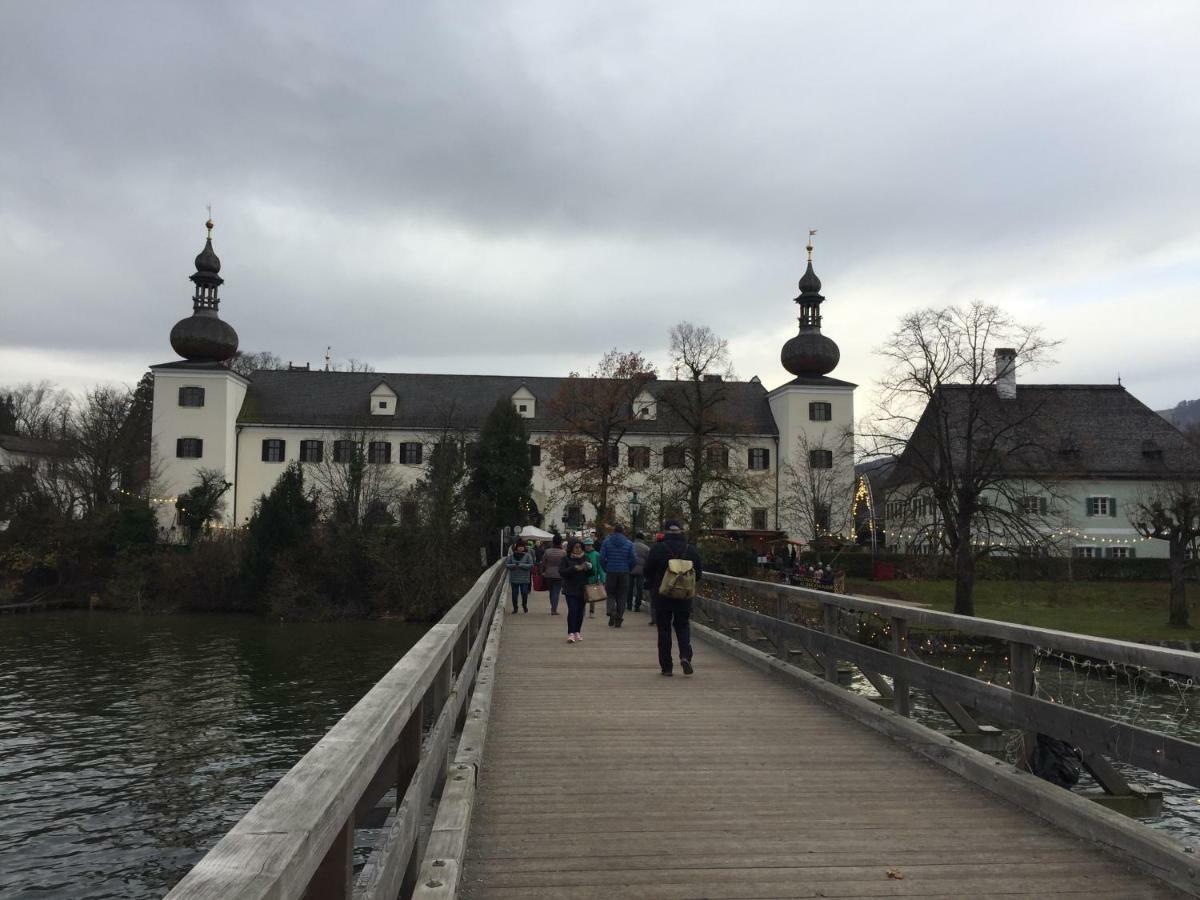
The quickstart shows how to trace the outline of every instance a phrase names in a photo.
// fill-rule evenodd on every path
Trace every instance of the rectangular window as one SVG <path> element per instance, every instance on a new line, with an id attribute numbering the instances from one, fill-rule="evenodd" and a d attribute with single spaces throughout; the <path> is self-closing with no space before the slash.
<path id="1" fill-rule="evenodd" d="M 619 467 L 620 461 L 619 444 L 613 444 L 609 446 L 608 457 L 608 468 L 614 468 Z M 602 459 L 602 449 L 597 445 L 592 451 L 594 464 L 598 469 L 601 465 Z"/>
<path id="2" fill-rule="evenodd" d="M 530 463 L 532 467 L 539 467 L 541 464 L 541 447 L 538 445 L 529 444 Z"/>
<path id="3" fill-rule="evenodd" d="M 419 507 L 417 501 L 402 501 L 400 504 L 400 525 L 410 527 L 419 525 Z"/>
<path id="4" fill-rule="evenodd" d="M 830 508 L 829 504 L 821 503 L 814 504 L 814 521 L 816 528 L 819 533 L 829 533 L 830 529 Z"/>
<path id="5" fill-rule="evenodd" d="M 182 407 L 203 407 L 205 404 L 205 390 L 203 387 L 191 386 L 179 387 L 178 398 L 178 405 Z"/>
<path id="6" fill-rule="evenodd" d="M 707 465 L 711 469 L 729 469 L 729 449 L 726 447 L 708 447 L 705 452 Z"/>
<path id="7" fill-rule="evenodd" d="M 650 467 L 650 448 L 647 446 L 632 446 L 628 448 L 628 466 L 632 469 L 645 469 Z"/>
<path id="8" fill-rule="evenodd" d="M 578 504 L 571 504 L 566 507 L 565 514 L 565 519 L 568 526 L 576 527 L 584 524 L 584 519 L 582 511 L 582 507 Z"/>
<path id="9" fill-rule="evenodd" d="M 527 412 L 527 404 L 518 404 L 518 411 L 522 413 Z"/>
<path id="10" fill-rule="evenodd" d="M 1022 511 L 1027 515 L 1045 515 L 1048 507 L 1047 498 L 1039 496 L 1024 496 L 1022 499 Z"/>
<path id="11" fill-rule="evenodd" d="M 725 510 L 717 509 L 710 514 L 711 523 L 710 527 L 714 529 L 724 529 L 727 527 L 726 522 L 727 518 Z"/>
<path id="12" fill-rule="evenodd" d="M 283 462 L 285 458 L 285 441 L 282 439 L 263 439 L 262 444 L 261 459 L 265 462 Z"/>
<path id="13" fill-rule="evenodd" d="M 669 446 L 662 449 L 662 462 L 663 468 L 674 469 L 683 468 L 685 464 L 684 448 L 679 446 Z"/>
<path id="14" fill-rule="evenodd" d="M 334 462 L 346 464 L 352 462 L 357 451 L 357 442 L 352 440 L 338 440 L 334 442 Z"/>
<path id="15" fill-rule="evenodd" d="M 308 463 L 319 463 L 323 461 L 323 441 L 319 440 L 302 440 L 300 443 L 300 461 Z"/>
<path id="16" fill-rule="evenodd" d="M 1086 498 L 1086 511 L 1087 516 L 1101 516 L 1116 517 L 1116 501 L 1114 497 L 1096 496 Z"/>
<path id="17" fill-rule="evenodd" d="M 809 402 L 809 417 L 811 421 L 831 421 L 832 415 L 832 408 L 830 403 L 822 402 Z"/>
<path id="18" fill-rule="evenodd" d="M 1099 555 L 1099 548 L 1090 546 L 1076 546 L 1074 549 L 1074 555 L 1078 558 L 1097 558 Z"/>
<path id="19" fill-rule="evenodd" d="M 751 526 L 753 530 L 767 530 L 768 526 L 768 510 L 764 508 L 755 508 L 751 510 Z"/>
<path id="20" fill-rule="evenodd" d="M 828 469 L 832 468 L 833 462 L 833 455 L 831 450 L 820 449 L 809 450 L 809 464 L 812 469 Z"/>
<path id="21" fill-rule="evenodd" d="M 383 464 L 390 463 L 391 451 L 391 446 L 390 442 L 382 441 L 370 441 L 368 447 L 368 461 L 373 464 Z"/>
<path id="22" fill-rule="evenodd" d="M 468 465 L 476 465 L 479 463 L 481 451 L 479 442 L 468 442 L 465 447 L 465 457 Z"/>
<path id="23" fill-rule="evenodd" d="M 562 451 L 562 462 L 565 469 L 580 469 L 586 467 L 586 449 L 584 445 L 580 443 L 571 443 L 563 446 Z"/>
<path id="24" fill-rule="evenodd" d="M 418 465 L 422 463 L 423 457 L 423 445 L 419 442 L 404 442 L 400 444 L 400 463 L 407 465 Z"/>
<path id="25" fill-rule="evenodd" d="M 378 400 L 378 409 L 388 409 L 388 400 Z"/>
<path id="26" fill-rule="evenodd" d="M 1109 558 L 1116 559 L 1132 558 L 1133 554 L 1132 548 L 1121 546 L 1115 546 L 1107 548 L 1107 554 Z"/>
<path id="27" fill-rule="evenodd" d="M 177 458 L 192 458 L 197 459 L 202 457 L 203 440 L 196 438 L 181 438 L 177 440 Z"/>
<path id="28" fill-rule="evenodd" d="M 748 467 L 752 470 L 764 470 L 769 469 L 769 450 L 764 448 L 751 448 L 748 452 Z"/>

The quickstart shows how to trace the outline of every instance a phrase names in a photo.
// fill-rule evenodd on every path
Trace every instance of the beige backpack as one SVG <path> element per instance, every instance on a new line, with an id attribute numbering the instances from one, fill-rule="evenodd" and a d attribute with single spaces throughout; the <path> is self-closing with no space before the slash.
<path id="1" fill-rule="evenodd" d="M 658 592 L 660 596 L 676 599 L 690 599 L 695 595 L 696 585 L 696 574 L 692 560 L 681 558 L 671 558 L 668 562 L 668 566 L 663 575 Z"/>

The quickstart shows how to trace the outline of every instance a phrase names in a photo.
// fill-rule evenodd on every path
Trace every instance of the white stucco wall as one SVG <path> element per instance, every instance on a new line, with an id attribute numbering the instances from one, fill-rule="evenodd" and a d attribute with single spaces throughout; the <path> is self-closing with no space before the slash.
<path id="1" fill-rule="evenodd" d="M 197 471 L 202 468 L 221 470 L 229 482 L 235 482 L 235 431 L 233 424 L 244 399 L 248 382 L 236 373 L 203 369 L 193 370 L 151 367 L 155 377 L 152 429 L 152 451 L 158 478 L 158 494 L 169 499 L 195 486 Z M 205 388 L 205 402 L 203 407 L 181 407 L 178 401 L 179 388 L 187 385 Z M 176 456 L 177 438 L 200 438 L 203 442 L 202 457 L 181 459 Z M 160 523 L 165 528 L 173 528 L 176 512 L 173 503 L 158 504 Z M 232 503 L 227 500 L 224 524 L 234 523 Z"/>

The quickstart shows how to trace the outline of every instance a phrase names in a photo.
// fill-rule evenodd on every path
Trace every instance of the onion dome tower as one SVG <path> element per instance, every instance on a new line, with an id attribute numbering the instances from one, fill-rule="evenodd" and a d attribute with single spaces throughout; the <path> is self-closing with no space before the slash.
<path id="1" fill-rule="evenodd" d="M 834 341 L 821 333 L 821 320 L 820 307 L 825 298 L 820 294 L 821 282 L 814 272 L 812 261 L 813 246 L 810 233 L 809 241 L 806 248 L 808 256 L 807 268 L 798 285 L 801 294 L 794 301 L 800 306 L 799 333 L 786 342 L 781 353 L 781 364 L 792 374 L 801 377 L 818 377 L 828 375 L 837 365 L 840 359 L 840 350 Z"/>
<path id="2" fill-rule="evenodd" d="M 232 358 L 238 350 L 238 336 L 233 327 L 220 319 L 218 313 L 219 302 L 218 290 L 223 281 L 219 274 L 221 263 L 213 249 L 211 237 L 214 224 L 210 218 L 206 223 L 208 234 L 204 249 L 195 259 L 196 272 L 189 278 L 195 285 L 192 315 L 176 323 L 170 334 L 170 342 L 175 352 L 189 362 L 206 363 L 222 363 Z"/>

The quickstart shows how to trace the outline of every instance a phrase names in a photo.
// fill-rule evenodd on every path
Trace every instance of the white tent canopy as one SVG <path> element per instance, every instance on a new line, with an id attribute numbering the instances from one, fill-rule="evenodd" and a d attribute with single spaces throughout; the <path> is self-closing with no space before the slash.
<path id="1" fill-rule="evenodd" d="M 520 537 L 529 540 L 550 540 L 554 535 L 532 525 L 528 525 L 523 527 L 520 533 Z"/>

